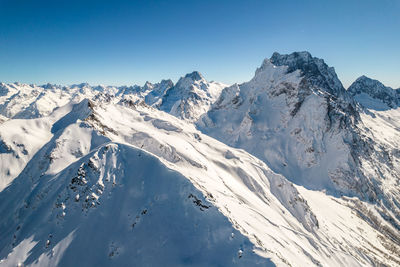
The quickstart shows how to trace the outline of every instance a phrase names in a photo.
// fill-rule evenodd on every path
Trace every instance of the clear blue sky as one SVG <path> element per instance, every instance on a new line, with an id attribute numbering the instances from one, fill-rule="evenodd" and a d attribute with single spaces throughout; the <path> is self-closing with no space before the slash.
<path id="1" fill-rule="evenodd" d="M 45 83 L 69 84 L 83 82 L 114 85 L 131 84 L 142 84 L 147 80 L 154 82 L 170 77 L 175 81 L 181 76 L 194 70 L 200 71 L 207 79 L 230 83 L 248 81 L 264 58 L 271 56 L 274 51 L 285 53 L 307 50 L 315 56 L 323 58 L 329 65 L 334 66 L 345 87 L 362 74 L 378 79 L 388 85 L 396 88 L 400 87 L 400 0 L 370 0 L 302 1 L 296 0 L 256 1 L 214 0 L 192 1 L 188 0 L 174 1 L 66 0 L 0 0 L 0 81 L 6 82 Z"/>

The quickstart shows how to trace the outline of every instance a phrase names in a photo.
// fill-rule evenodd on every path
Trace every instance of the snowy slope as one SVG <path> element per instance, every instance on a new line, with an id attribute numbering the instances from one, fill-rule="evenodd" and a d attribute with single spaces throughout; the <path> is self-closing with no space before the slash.
<path id="1" fill-rule="evenodd" d="M 312 189 L 349 192 L 349 187 L 358 187 L 350 184 L 354 179 L 354 163 L 349 158 L 350 148 L 346 145 L 352 137 L 352 133 L 341 129 L 347 124 L 351 127 L 357 119 L 351 102 L 332 68 L 328 67 L 322 60 L 314 58 L 306 52 L 288 55 L 280 55 L 275 53 L 271 59 L 266 59 L 257 70 L 253 79 L 245 83 L 225 88 L 220 97 L 205 116 L 198 123 L 199 128 L 204 132 L 231 146 L 242 148 L 263 160 L 275 171 L 282 174 L 292 181 Z"/>
<path id="2" fill-rule="evenodd" d="M 53 137 L 33 157 L 12 184 L 0 193 L 1 205 L 0 210 L 3 215 L 0 220 L 1 235 L 0 256 L 2 265 L 13 266 L 22 263 L 34 266 L 109 265 L 109 264 L 126 265 L 133 263 L 143 266 L 159 266 L 165 263 L 172 266 L 187 265 L 238 265 L 242 266 L 257 265 L 268 266 L 271 262 L 252 253 L 253 245 L 236 230 L 232 228 L 231 223 L 215 209 L 189 181 L 179 173 L 167 169 L 157 158 L 131 146 L 114 143 L 94 130 L 84 119 L 92 121 L 90 104 L 87 100 L 72 106 L 71 111 L 52 124 L 51 128 L 43 126 L 42 131 Z"/>
<path id="3" fill-rule="evenodd" d="M 358 108 L 351 94 L 344 89 L 332 68 L 328 67 L 321 59 L 313 58 L 307 51 L 288 55 L 274 54 L 271 59 L 266 59 L 251 81 L 224 89 L 220 97 L 207 114 L 202 117 L 197 124 L 202 131 L 232 146 L 242 148 L 266 162 L 274 171 L 282 174 L 290 180 L 311 189 L 326 190 L 331 194 L 337 196 L 343 195 L 355 196 L 375 202 L 379 202 L 378 196 L 383 193 L 380 186 L 382 179 L 390 178 L 376 172 L 380 169 L 387 169 L 393 162 L 384 159 L 384 155 L 378 155 L 382 150 L 373 149 L 382 145 L 369 136 L 361 118 L 364 111 Z M 363 167 L 363 161 L 370 162 L 370 170 Z M 392 196 L 383 196 L 389 203 Z M 400 175 L 396 169 L 395 178 Z"/>
<path id="4" fill-rule="evenodd" d="M 307 51 L 288 55 L 274 54 L 270 59 L 266 59 L 249 82 L 225 88 L 209 112 L 202 117 L 197 124 L 203 132 L 231 146 L 242 148 L 261 159 L 274 171 L 281 174 L 294 183 L 313 190 L 322 190 L 333 196 L 355 197 L 373 204 L 371 211 L 358 206 L 359 202 L 354 202 L 353 208 L 365 218 L 373 215 L 373 219 L 366 219 L 370 225 L 379 229 L 386 239 L 390 239 L 399 245 L 400 213 L 400 197 L 398 187 L 400 180 L 399 157 L 396 136 L 389 146 L 380 140 L 390 132 L 397 136 L 399 129 L 394 123 L 390 124 L 372 118 L 375 114 L 367 110 L 359 109 L 351 94 L 344 89 L 332 68 L 328 67 L 321 59 L 313 58 Z M 388 225 L 389 229 L 382 230 L 381 224 Z"/>
<path id="5" fill-rule="evenodd" d="M 97 148 L 90 153 L 56 175 L 45 175 L 40 178 L 32 191 L 26 177 L 18 177 L 10 189 L 0 194 L 3 207 L 17 211 L 17 217 L 1 218 L 1 227 L 8 230 L 1 233 L 2 246 L 1 255 L 1 266 L 15 266 L 21 263 L 32 266 L 125 266 L 134 264 L 140 266 L 185 266 L 252 266 L 256 265 L 269 266 L 269 261 L 260 257 L 252 252 L 252 244 L 236 230 L 232 228 L 230 222 L 204 199 L 201 194 L 188 180 L 178 173 L 169 170 L 154 157 L 128 146 L 110 143 Z"/>
<path id="6" fill-rule="evenodd" d="M 227 146 L 197 131 L 192 124 L 142 104 L 91 102 L 85 101 L 64 107 L 68 112 L 43 130 L 50 138 L 29 161 L 24 169 L 0 195 L 0 213 L 7 215 L 1 217 L 0 256 L 5 266 L 20 262 L 40 266 L 53 265 L 68 266 L 77 264 L 92 265 L 125 264 L 136 261 L 142 265 L 221 265 L 269 265 L 271 260 L 278 265 L 358 266 L 379 263 L 394 265 L 400 260 L 389 248 L 396 245 L 390 241 L 381 239 L 381 234 L 356 214 L 351 206 L 354 200 L 335 198 L 294 185 L 268 168 L 264 163 L 247 153 Z"/>
<path id="7" fill-rule="evenodd" d="M 171 80 L 140 86 L 92 86 L 86 83 L 70 86 L 11 84 L 0 84 L 0 266 L 14 266 L 23 263 L 30 266 L 115 265 L 166 266 L 309 266 L 400 266 L 400 151 L 400 109 L 387 103 L 378 82 L 356 81 L 351 90 L 344 89 L 333 68 L 306 52 L 300 52 L 287 55 L 275 54 L 265 60 L 251 81 L 227 87 L 221 83 L 209 82 L 198 72 L 187 74 L 174 85 Z M 369 106 L 361 100 L 366 99 L 375 105 Z"/>
<path id="8" fill-rule="evenodd" d="M 113 106 L 102 109 L 96 109 L 96 121 L 100 121 L 114 129 L 107 134 L 109 138 L 138 146 L 164 159 L 166 164 L 184 174 L 206 195 L 212 195 L 215 200 L 214 204 L 240 229 L 249 236 L 254 243 L 262 247 L 276 263 L 289 263 L 294 266 L 319 263 L 330 266 L 341 265 L 371 264 L 375 259 L 370 255 L 361 253 L 364 249 L 367 251 L 377 244 L 386 251 L 377 262 L 388 259 L 394 262 L 398 260 L 390 247 L 396 247 L 396 243 L 386 238 L 369 224 L 358 217 L 358 209 L 349 209 L 355 205 L 373 211 L 373 206 L 349 198 L 338 199 L 304 189 L 302 194 L 289 182 L 283 177 L 275 174 L 261 161 L 243 152 L 229 148 L 191 129 L 192 125 L 171 118 L 150 108 L 138 105 L 133 112 Z M 326 215 L 326 209 L 330 205 L 337 213 Z M 396 233 L 390 225 L 382 221 L 382 228 L 386 227 Z M 114 113 L 119 113 L 120 120 L 116 121 L 112 119 Z M 347 242 L 344 250 L 341 237 Z M 185 138 L 182 133 L 186 135 L 193 131 L 194 133 Z M 226 200 L 229 195 L 235 203 Z M 244 188 L 237 185 L 235 180 L 239 181 Z M 213 178 L 211 184 L 205 177 Z M 337 257 L 331 258 L 334 250 Z M 217 177 L 221 178 L 219 186 Z M 349 236 L 347 232 L 356 233 Z M 138 115 L 144 116 L 143 121 Z M 130 125 L 130 130 L 124 125 Z M 313 204 L 316 210 L 310 208 Z M 293 236 L 293 230 L 298 234 Z M 217 185 L 222 189 L 216 190 Z M 323 213 L 318 215 L 315 211 Z"/>
<path id="9" fill-rule="evenodd" d="M 73 114 L 73 110 L 79 107 L 76 103 L 72 102 L 62 107 L 58 108 L 50 115 L 44 118 L 30 119 L 25 119 L 9 120 L 0 125 L 0 190 L 3 190 L 14 178 L 18 176 L 39 149 L 41 149 L 52 137 L 52 133 L 54 124 L 67 114 Z"/>
<path id="10" fill-rule="evenodd" d="M 131 101 L 132 103 L 143 102 L 148 105 L 156 107 L 173 115 L 191 121 L 195 121 L 203 114 L 207 112 L 212 103 L 218 98 L 221 91 L 227 85 L 217 82 L 207 81 L 199 72 L 195 71 L 179 79 L 176 85 L 170 80 L 164 80 L 154 84 L 147 82 L 142 86 L 135 85 L 131 86 L 92 86 L 86 83 L 79 84 L 68 86 L 61 86 L 49 84 L 40 86 L 17 83 L 10 84 L 0 83 L 0 124 L 9 118 L 20 119 L 27 119 L 38 118 L 49 115 L 55 108 L 63 106 L 72 101 L 78 102 L 85 98 L 94 99 L 112 100 L 116 103 L 120 101 Z"/>

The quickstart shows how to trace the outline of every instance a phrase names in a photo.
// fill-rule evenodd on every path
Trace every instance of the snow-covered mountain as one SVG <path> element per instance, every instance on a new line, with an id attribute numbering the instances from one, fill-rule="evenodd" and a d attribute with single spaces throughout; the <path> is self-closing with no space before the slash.
<path id="1" fill-rule="evenodd" d="M 387 109 L 396 108 L 400 106 L 400 90 L 387 87 L 380 82 L 376 80 L 369 78 L 365 76 L 361 76 L 347 89 L 355 99 L 358 102 L 362 105 L 367 108 L 378 110 L 383 110 Z"/>
<path id="2" fill-rule="evenodd" d="M 27 265 L 37 266 L 78 266 L 111 265 L 125 266 L 133 263 L 142 266 L 159 266 L 165 263 L 176 266 L 183 265 L 253 265 L 259 263 L 267 266 L 269 261 L 252 252 L 253 246 L 242 234 L 233 228 L 231 223 L 180 173 L 170 169 L 155 156 L 127 143 L 115 143 L 105 136 L 113 131 L 106 128 L 85 101 L 68 108 L 70 112 L 59 116 L 58 121 L 46 129 L 49 135 L 53 132 L 53 136 L 32 158 L 10 187 L 0 193 L 2 216 L 0 220 L 1 230 L 1 265 L 14 266 L 22 262 Z M 120 107 L 121 113 L 107 113 L 112 121 L 114 116 L 122 116 L 135 115 Z M 143 117 L 130 117 L 133 121 Z"/>
<path id="3" fill-rule="evenodd" d="M 147 82 L 142 86 L 122 86 L 118 87 L 112 86 L 92 86 L 86 83 L 68 86 L 61 86 L 49 84 L 40 86 L 16 83 L 12 84 L 8 84 L 0 83 L 0 123 L 8 118 L 30 119 L 48 115 L 56 108 L 65 105 L 71 101 L 79 101 L 85 98 L 92 99 L 96 97 L 105 98 L 113 97 L 114 101 L 125 100 L 135 103 L 141 100 L 148 105 L 154 106 L 175 116 L 191 121 L 195 121 L 203 114 L 208 111 L 211 105 L 218 98 L 221 91 L 226 85 L 222 83 L 211 81 L 207 81 L 199 72 L 195 71 L 179 79 L 176 85 L 170 80 L 164 80 L 154 84 Z"/>
<path id="4" fill-rule="evenodd" d="M 256 72 L 254 78 L 246 83 L 225 88 L 220 97 L 205 116 L 198 122 L 199 128 L 205 133 L 231 146 L 241 148 L 263 160 L 274 171 L 283 175 L 292 182 L 313 190 L 323 190 L 334 196 L 356 197 L 374 204 L 379 220 L 370 223 L 378 228 L 381 223 L 389 223 L 392 230 L 385 234 L 387 238 L 391 238 L 399 242 L 398 233 L 400 226 L 400 197 L 398 188 L 400 174 L 398 146 L 400 140 L 397 136 L 388 142 L 385 137 L 392 132 L 398 133 L 397 122 L 391 124 L 385 123 L 387 132 L 379 133 L 379 126 L 371 127 L 371 114 L 358 109 L 352 95 L 344 89 L 333 69 L 329 67 L 320 59 L 314 58 L 306 51 L 289 55 L 274 54 L 271 59 L 266 59 Z M 370 216 L 359 210 L 366 217 Z"/>
<path id="5" fill-rule="evenodd" d="M 359 106 L 352 93 L 344 89 L 333 68 L 304 51 L 288 55 L 275 53 L 258 68 L 253 79 L 248 82 L 227 87 L 220 83 L 206 81 L 200 73 L 194 72 L 183 77 L 174 85 L 170 80 L 139 86 L 112 87 L 83 84 L 70 86 L 10 84 L 1 84 L 0 103 L 0 265 L 56 266 L 125 266 L 129 265 L 150 266 L 308 266 L 400 266 L 400 196 L 399 185 L 400 109 L 377 110 Z"/>
<path id="6" fill-rule="evenodd" d="M 49 115 L 55 109 L 65 105 L 72 101 L 78 102 L 86 98 L 89 99 L 99 98 L 108 99 L 112 96 L 115 101 L 120 100 L 129 100 L 133 102 L 143 101 L 149 105 L 158 105 L 167 90 L 173 86 L 172 80 L 163 80 L 159 83 L 154 84 L 147 82 L 142 86 L 135 85 L 133 86 L 122 86 L 118 87 L 112 86 L 92 86 L 87 83 L 77 84 L 69 86 L 63 86 L 48 84 L 40 86 L 17 83 L 10 84 L 0 83 L 0 123 L 10 118 L 15 119 L 28 119 L 37 118 Z"/>
<path id="7" fill-rule="evenodd" d="M 211 109 L 198 123 L 201 130 L 231 146 L 242 148 L 263 160 L 275 171 L 282 174 L 293 182 L 318 190 L 326 189 L 332 192 L 340 191 L 348 194 L 351 190 L 356 190 L 359 186 L 354 178 L 356 170 L 356 162 L 350 157 L 351 149 L 347 144 L 353 142 L 354 134 L 351 129 L 359 119 L 359 115 L 355 109 L 355 105 L 337 77 L 333 69 L 329 67 L 320 59 L 314 58 L 307 52 L 302 52 L 289 55 L 281 55 L 276 53 L 269 59 L 264 60 L 262 66 L 256 70 L 254 78 L 248 82 L 226 88 Z"/>
<path id="8" fill-rule="evenodd" d="M 195 121 L 203 114 L 208 111 L 211 105 L 219 96 L 222 89 L 227 86 L 218 82 L 208 82 L 199 72 L 195 71 L 179 79 L 176 85 L 168 89 L 162 98 L 162 102 L 158 105 L 159 109 L 169 113 L 179 118 L 185 119 L 189 121 Z"/>
<path id="9" fill-rule="evenodd" d="M 145 96 L 145 103 L 149 105 L 159 105 L 166 91 L 173 87 L 174 83 L 170 80 L 162 80 L 160 83 L 152 84 L 148 82 L 145 84 L 146 90 L 148 92 Z"/>

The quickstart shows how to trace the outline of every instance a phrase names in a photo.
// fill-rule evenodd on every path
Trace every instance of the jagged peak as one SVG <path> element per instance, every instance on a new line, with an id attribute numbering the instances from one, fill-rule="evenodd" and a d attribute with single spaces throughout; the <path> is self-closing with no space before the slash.
<path id="1" fill-rule="evenodd" d="M 200 72 L 196 71 L 191 72 L 193 73 L 189 73 L 185 75 L 185 78 L 189 78 L 193 80 L 193 81 L 197 81 L 205 79 L 204 78 L 203 76 Z"/>
<path id="2" fill-rule="evenodd" d="M 370 89 L 376 90 L 383 89 L 392 90 L 396 90 L 392 88 L 387 86 L 386 86 L 381 82 L 379 80 L 373 79 L 364 75 L 363 75 L 358 78 L 349 86 L 348 90 L 352 92 L 352 91 L 357 90 L 364 90 L 362 91 L 368 90 L 372 90 Z"/>
<path id="3" fill-rule="evenodd" d="M 294 52 L 290 54 L 281 54 L 277 52 L 274 52 L 270 59 L 273 64 L 279 64 L 279 62 L 286 63 L 281 65 L 289 65 L 290 62 L 295 62 L 300 60 L 305 61 L 307 62 L 318 58 L 313 58 L 310 52 L 306 51 L 303 51 L 299 52 Z"/>
<path id="4" fill-rule="evenodd" d="M 78 87 L 79 88 L 90 87 L 90 84 L 86 82 L 78 84 L 74 84 L 70 86 L 71 88 Z"/>
<path id="5" fill-rule="evenodd" d="M 295 71 L 300 70 L 302 74 L 312 85 L 320 88 L 338 97 L 343 97 L 347 99 L 346 92 L 333 67 L 329 67 L 324 61 L 325 60 L 315 57 L 313 57 L 310 52 L 304 51 L 300 52 L 294 52 L 290 54 L 280 54 L 275 51 L 269 60 L 265 60 L 262 67 L 266 64 L 272 64 L 275 66 L 287 66 L 287 72 L 290 73 Z"/>
<path id="6" fill-rule="evenodd" d="M 288 66 L 288 72 L 291 72 L 297 69 L 301 70 L 304 72 L 314 70 L 319 67 L 329 68 L 325 63 L 323 59 L 321 59 L 314 57 L 310 53 L 306 51 L 300 52 L 294 52 L 290 54 L 279 54 L 278 52 L 274 52 L 270 59 L 271 63 L 277 66 Z"/>
<path id="7" fill-rule="evenodd" d="M 166 89 L 171 87 L 175 84 L 169 79 L 164 79 L 159 82 L 155 83 L 154 84 L 148 81 L 146 81 L 142 88 L 142 89 L 147 90 L 153 90 Z"/>
<path id="8" fill-rule="evenodd" d="M 396 91 L 400 89 L 400 88 L 393 88 L 389 86 L 387 86 L 380 81 L 376 79 L 371 78 L 365 75 L 363 75 L 359 77 L 349 86 L 348 90 L 350 90 L 350 88 L 354 87 L 355 84 L 362 84 L 366 85 L 368 84 L 369 86 L 374 85 L 381 88 L 386 88 L 390 90 L 394 90 Z"/>
<path id="9" fill-rule="evenodd" d="M 348 89 L 348 91 L 351 95 L 355 96 L 363 94 L 369 95 L 371 97 L 379 100 L 386 104 L 388 107 L 393 108 L 400 106 L 400 96 L 399 91 L 390 87 L 386 86 L 381 82 L 377 80 L 368 77 L 364 75 L 362 75 L 353 82 Z M 358 101 L 364 106 L 373 108 L 367 103 L 363 103 L 362 99 Z"/>
<path id="10" fill-rule="evenodd" d="M 45 89 L 51 89 L 60 88 L 60 86 L 55 84 L 48 83 L 46 84 L 39 86 Z M 32 84 L 29 86 L 33 87 L 36 86 Z"/>
<path id="11" fill-rule="evenodd" d="M 358 78 L 356 79 L 359 80 L 363 80 L 367 79 L 370 80 L 374 80 L 364 75 L 362 75 Z"/>
<path id="12" fill-rule="evenodd" d="M 171 88 L 178 88 L 187 90 L 191 90 L 194 84 L 201 84 L 200 88 L 201 87 L 207 86 L 204 84 L 208 82 L 206 80 L 198 71 L 194 71 L 191 73 L 189 73 L 179 79 L 175 86 Z"/>
<path id="13" fill-rule="evenodd" d="M 170 79 L 164 79 L 158 84 L 163 85 L 165 85 L 169 87 L 172 87 L 174 84 L 172 80 Z"/>
<path id="14" fill-rule="evenodd" d="M 150 90 L 154 88 L 154 84 L 150 83 L 152 82 L 146 81 L 143 87 L 145 90 Z"/>

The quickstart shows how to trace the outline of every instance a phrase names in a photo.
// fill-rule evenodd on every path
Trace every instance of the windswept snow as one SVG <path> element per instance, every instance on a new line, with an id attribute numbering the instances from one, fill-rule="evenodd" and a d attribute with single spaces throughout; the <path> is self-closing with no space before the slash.
<path id="1" fill-rule="evenodd" d="M 100 266 L 137 264 L 141 266 L 158 266 L 166 264 L 173 266 L 191 265 L 198 266 L 257 265 L 266 266 L 271 265 L 269 261 L 253 253 L 253 245 L 232 226 L 226 217 L 219 213 L 185 177 L 178 173 L 167 169 L 157 158 L 135 148 L 115 143 L 108 143 L 101 146 L 62 171 L 56 176 L 44 175 L 32 191 L 24 189 L 32 185 L 23 176 L 18 177 L 10 189 L 2 192 L 0 198 L 3 203 L 20 214 L 17 218 L 3 217 L 0 221 L 3 229 L 10 229 L 14 234 L 10 236 L 6 233 L 1 233 L 2 247 L 1 254 L 6 264 L 17 261 L 31 266 L 56 266 L 95 265 Z M 7 254 L 8 250 L 25 238 L 29 234 L 33 235 L 26 252 L 21 255 Z M 245 251 L 239 259 L 237 254 L 239 250 Z M 78 200 L 73 197 L 79 192 L 81 196 Z M 28 200 L 24 207 L 19 207 L 24 200 Z M 13 194 L 15 189 L 20 194 Z"/>
<path id="2" fill-rule="evenodd" d="M 66 87 L 53 85 L 0 84 L 0 265 L 55 266 L 124 266 L 128 265 L 153 266 L 400 266 L 400 195 L 399 191 L 400 161 L 399 145 L 400 113 L 391 101 L 359 81 L 356 90 L 345 91 L 333 68 L 306 52 L 287 55 L 274 54 L 270 59 L 266 59 L 249 82 L 228 86 L 215 82 L 208 82 L 198 71 L 185 75 L 175 85 L 169 80 L 137 86 L 110 87 L 81 84 Z M 368 107 L 359 97 L 375 103 Z M 365 81 L 370 85 L 381 87 L 375 82 Z"/>

